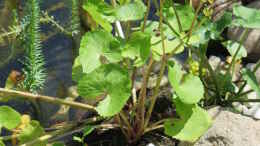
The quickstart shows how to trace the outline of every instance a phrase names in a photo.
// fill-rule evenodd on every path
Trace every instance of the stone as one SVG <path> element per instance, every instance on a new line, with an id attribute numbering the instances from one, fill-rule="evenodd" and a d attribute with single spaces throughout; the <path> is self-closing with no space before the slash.
<path id="1" fill-rule="evenodd" d="M 260 146 L 260 121 L 257 121 L 249 117 L 244 116 L 240 114 L 234 113 L 229 110 L 225 108 L 219 107 L 215 107 L 208 110 L 208 112 L 214 121 L 212 126 L 195 144 L 191 144 L 186 142 L 182 142 L 178 145 L 181 146 Z"/>

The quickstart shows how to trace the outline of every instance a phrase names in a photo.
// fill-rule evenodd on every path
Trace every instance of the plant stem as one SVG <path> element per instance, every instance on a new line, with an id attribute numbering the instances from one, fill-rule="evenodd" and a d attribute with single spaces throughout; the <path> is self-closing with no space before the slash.
<path id="1" fill-rule="evenodd" d="M 142 32 L 144 32 L 146 26 L 146 22 L 147 22 L 150 10 L 151 4 L 150 0 L 146 0 L 147 4 L 147 10 L 144 17 L 143 25 L 141 29 Z"/>
<path id="2" fill-rule="evenodd" d="M 231 100 L 227 100 L 227 102 L 260 102 L 260 99 L 233 99 Z"/>
<path id="3" fill-rule="evenodd" d="M 132 135 L 134 132 L 134 131 L 129 121 L 128 120 L 127 116 L 125 115 L 123 111 L 121 111 L 120 114 L 119 114 L 122 119 L 126 125 L 128 129 L 128 130 Z"/>
<path id="4" fill-rule="evenodd" d="M 258 60 L 253 70 L 254 75 L 255 74 L 257 70 L 260 66 L 260 60 Z"/>
<path id="5" fill-rule="evenodd" d="M 66 136 L 67 135 L 69 134 L 66 132 L 73 133 L 74 133 L 78 131 L 82 131 L 86 126 L 88 124 L 94 123 L 99 121 L 103 119 L 102 117 L 94 117 L 96 118 L 91 118 L 86 120 L 86 122 L 79 127 L 79 126 L 80 125 L 76 124 L 69 125 L 60 130 L 49 133 L 35 139 L 34 140 L 27 143 L 20 145 L 23 146 L 29 146 L 36 145 L 34 144 L 38 142 L 49 141 L 53 141 L 50 139 L 54 138 L 54 137 L 59 135 L 59 137 L 62 136 L 64 136 L 64 132 Z M 75 127 L 76 129 L 77 130 L 73 130 Z M 72 129 L 73 131 L 71 131 Z"/>
<path id="6" fill-rule="evenodd" d="M 78 103 L 80 102 L 69 101 L 61 99 L 54 97 L 46 96 L 42 95 L 34 94 L 27 92 L 18 91 L 2 88 L 0 88 L 0 97 L 7 97 L 24 98 L 32 100 L 38 100 L 61 105 L 61 104 L 76 108 L 80 108 L 80 109 L 96 111 L 96 108 L 94 106 L 86 104 Z"/>
<path id="7" fill-rule="evenodd" d="M 158 125 L 149 127 L 145 129 L 144 133 L 146 133 L 154 130 L 159 129 L 164 127 L 163 123 L 162 125 Z"/>
<path id="8" fill-rule="evenodd" d="M 147 85 L 149 80 L 150 74 L 152 70 L 153 64 L 154 61 L 152 57 L 150 57 L 147 69 L 147 71 L 143 73 L 143 78 L 142 85 L 140 93 L 140 96 L 138 101 L 138 105 L 136 117 L 136 124 L 139 129 L 138 131 L 143 131 L 144 120 L 145 114 L 145 102 L 147 90 Z M 141 30 L 143 32 L 145 31 L 146 23 L 149 15 L 151 4 L 150 0 L 146 0 L 147 4 L 147 10 L 145 14 L 144 21 Z"/>
<path id="9" fill-rule="evenodd" d="M 167 61 L 167 57 L 165 53 L 165 43 L 164 39 L 163 24 L 163 0 L 160 0 L 160 20 L 159 25 L 160 31 L 162 42 L 163 53 L 161 61 L 162 62 L 161 64 L 160 73 L 158 78 L 156 82 L 156 85 L 154 93 L 152 97 L 151 96 L 151 101 L 150 106 L 148 110 L 146 118 L 145 117 L 144 128 L 142 129 L 146 129 L 146 127 L 147 127 L 150 120 L 151 115 L 157 98 L 158 92 L 159 94 L 160 83 L 164 73 L 166 67 Z"/>
<path id="10" fill-rule="evenodd" d="M 150 74 L 152 70 L 153 63 L 154 61 L 152 57 L 150 57 L 149 63 L 147 68 L 148 68 L 146 72 L 144 72 L 143 77 L 142 87 L 140 93 L 139 104 L 139 108 L 136 110 L 138 110 L 137 117 L 138 118 L 136 122 L 138 122 L 137 124 L 141 126 L 137 126 L 139 127 L 141 127 L 139 128 L 143 130 L 143 126 L 142 125 L 144 125 L 145 109 L 145 103 L 147 88 L 148 81 L 150 76 Z M 139 116 L 141 117 L 140 122 L 139 120 Z"/>
<path id="11" fill-rule="evenodd" d="M 177 19 L 178 24 L 179 32 L 182 32 L 183 31 L 180 19 L 175 6 L 173 1 L 170 2 L 172 2 L 172 6 Z"/>
<path id="12" fill-rule="evenodd" d="M 165 52 L 164 35 L 162 26 L 163 18 L 162 8 L 163 8 L 162 0 L 160 0 L 160 21 L 159 25 L 161 33 L 162 41 L 163 54 L 162 59 L 162 65 L 161 65 L 159 78 L 157 80 L 155 90 L 153 96 L 151 98 L 151 103 L 149 108 L 148 111 L 145 121 L 144 130 L 148 126 L 151 116 L 153 110 L 157 97 L 159 91 L 160 83 L 161 80 L 165 70 L 167 62 L 168 57 L 166 56 Z M 198 15 L 199 10 L 201 7 L 201 3 L 198 9 L 197 8 L 196 14 L 193 20 L 192 24 L 188 33 L 184 38 L 188 37 L 187 42 L 186 42 L 187 44 L 191 36 L 193 28 L 194 28 L 195 21 Z M 172 51 L 170 56 L 169 57 L 173 55 L 178 48 L 184 43 L 183 39 L 178 46 Z"/>
<path id="13" fill-rule="evenodd" d="M 126 138 L 128 142 L 130 139 L 130 134 L 128 130 L 127 132 L 126 128 L 125 130 L 123 126 L 125 125 L 122 123 L 120 118 L 119 115 L 116 115 L 115 118 L 117 119 L 115 119 L 119 125 L 122 132 Z"/>

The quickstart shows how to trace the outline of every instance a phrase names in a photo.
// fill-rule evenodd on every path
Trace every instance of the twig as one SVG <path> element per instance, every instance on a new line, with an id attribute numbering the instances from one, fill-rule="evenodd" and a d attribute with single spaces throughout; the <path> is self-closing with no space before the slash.
<path id="1" fill-rule="evenodd" d="M 40 19 L 41 22 L 50 22 L 62 32 L 66 34 L 67 35 L 72 37 L 72 33 L 63 28 L 60 24 L 57 24 L 59 23 L 55 21 L 53 16 L 49 16 L 47 12 L 44 12 L 43 14 L 43 18 Z"/>
<path id="2" fill-rule="evenodd" d="M 7 97 L 24 98 L 32 100 L 38 100 L 60 105 L 61 104 L 76 108 L 78 108 L 86 110 L 91 110 L 96 111 L 96 108 L 94 106 L 86 104 L 78 103 L 80 102 L 69 101 L 53 97 L 42 95 L 34 94 L 26 92 L 18 91 L 2 88 L 0 88 L 0 97 Z"/>

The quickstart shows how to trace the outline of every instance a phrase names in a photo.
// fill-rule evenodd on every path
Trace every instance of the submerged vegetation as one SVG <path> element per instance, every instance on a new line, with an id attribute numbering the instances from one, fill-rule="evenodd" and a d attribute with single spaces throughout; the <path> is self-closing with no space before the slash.
<path id="1" fill-rule="evenodd" d="M 1 34 L 0 38 L 14 38 L 16 45 L 11 47 L 21 47 L 24 52 L 24 59 L 19 60 L 23 65 L 23 72 L 17 86 L 8 86 L 13 83 L 12 76 L 5 88 L 0 88 L 0 100 L 4 102 L 17 98 L 32 102 L 35 109 L 39 110 L 38 102 L 42 101 L 60 105 L 65 109 L 69 107 L 79 109 L 88 113 L 94 113 L 92 117 L 78 121 L 67 121 L 43 128 L 37 120 L 27 115 L 22 115 L 8 106 L 0 106 L 0 128 L 10 130 L 13 135 L 0 137 L 0 146 L 4 146 L 6 142 L 11 141 L 12 145 L 34 145 L 59 144 L 54 142 L 55 138 L 78 130 L 83 132 L 83 137 L 74 137 L 74 140 L 84 143 L 84 139 L 95 130 L 106 129 L 120 129 L 128 144 L 136 144 L 145 134 L 163 129 L 165 135 L 181 141 L 194 142 L 208 130 L 212 123 L 211 119 L 204 108 L 214 105 L 231 106 L 233 102 L 250 102 L 250 99 L 244 98 L 246 94 L 255 91 L 259 94 L 260 89 L 254 74 L 260 65 L 259 61 L 252 72 L 246 68 L 241 71 L 242 77 L 236 80 L 234 78 L 237 71 L 236 67 L 241 64 L 241 59 L 247 56 L 247 52 L 243 45 L 249 29 L 260 28 L 260 19 L 254 19 L 260 17 L 260 11 L 235 4 L 232 11 L 226 11 L 220 18 L 212 20 L 214 10 L 211 7 L 213 0 L 203 1 L 197 5 L 186 3 L 180 4 L 170 0 L 148 0 L 144 2 L 140 0 L 112 0 L 108 2 L 101 0 L 71 0 L 72 12 L 70 28 L 64 28 L 51 16 L 46 12 L 41 13 L 39 0 L 27 0 L 22 16 L 18 15 L 18 6 L 9 9 L 15 14 L 13 22 L 9 24 L 10 30 Z M 46 87 L 45 81 L 48 77 L 42 48 L 40 23 L 48 23 L 73 40 L 75 44 L 71 55 L 75 56 L 72 75 L 77 87 L 77 93 L 71 94 L 69 98 L 63 99 L 38 94 Z M 209 62 L 206 54 L 210 40 L 217 40 L 225 46 L 231 58 L 223 68 L 219 66 L 215 67 Z M 171 104 L 171 109 L 177 112 L 157 119 L 155 107 L 165 88 L 169 88 L 170 97 L 162 98 Z M 221 35 L 225 28 L 238 26 L 245 28 L 239 42 L 228 40 Z M 179 60 L 175 57 L 185 52 L 189 55 L 183 60 Z M 75 101 L 78 95 L 87 101 L 81 102 Z M 244 91 L 246 83 L 254 90 Z M 13 53 L 10 58 L 17 57 Z M 164 85 L 164 78 L 168 79 Z M 38 115 L 44 111 L 37 111 Z M 12 1 L 17 5 L 16 1 Z"/>

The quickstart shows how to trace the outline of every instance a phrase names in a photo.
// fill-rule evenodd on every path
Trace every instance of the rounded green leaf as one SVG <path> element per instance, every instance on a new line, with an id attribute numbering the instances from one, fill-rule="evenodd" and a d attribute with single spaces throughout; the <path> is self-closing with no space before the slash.
<path id="1" fill-rule="evenodd" d="M 188 30 L 191 26 L 193 20 L 195 16 L 195 14 L 192 7 L 189 5 L 185 5 L 175 4 L 175 7 L 179 17 L 180 19 L 181 17 L 180 21 L 182 28 L 183 32 L 184 31 Z M 164 11 L 165 13 L 163 14 L 167 17 L 166 18 L 172 26 L 174 28 L 179 28 L 178 21 L 174 11 L 172 7 L 169 7 L 168 9 Z M 180 29 L 175 29 L 178 30 Z"/>
<path id="2" fill-rule="evenodd" d="M 248 28 L 260 28 L 260 10 L 246 7 L 244 6 L 239 5 L 235 5 L 233 8 L 233 13 L 236 17 L 233 22 L 233 25 L 238 26 L 240 26 Z"/>
<path id="3" fill-rule="evenodd" d="M 94 98 L 99 97 L 105 97 L 105 99 L 100 102 L 97 107 L 97 110 L 100 115 L 105 117 L 110 116 L 112 116 L 118 113 L 119 113 L 126 103 L 129 98 L 131 94 L 131 83 L 127 70 L 120 67 L 120 65 L 112 64 L 106 64 L 97 69 L 89 74 L 87 74 L 79 81 L 78 90 L 80 95 L 84 97 Z"/>
<path id="4" fill-rule="evenodd" d="M 119 50 L 115 48 L 112 48 L 115 43 L 117 40 L 110 33 L 103 30 L 96 30 L 98 31 L 89 32 L 84 35 L 81 40 L 79 52 L 79 61 L 82 66 L 83 72 L 86 73 L 90 73 L 101 65 L 100 58 L 102 56 L 107 57 L 108 61 L 115 60 L 120 60 L 120 54 L 118 57 L 119 51 L 118 53 Z"/>
<path id="5" fill-rule="evenodd" d="M 239 47 L 240 45 L 239 43 L 232 41 L 226 41 L 228 42 L 224 42 L 223 45 L 224 45 L 228 48 L 227 49 L 231 56 L 234 56 L 235 54 L 235 53 Z M 243 44 L 240 48 L 240 50 L 239 50 L 237 55 L 236 56 L 236 60 L 246 57 L 247 57 L 247 51 L 244 47 Z"/>
<path id="6" fill-rule="evenodd" d="M 0 140 L 0 146 L 5 146 L 4 142 Z"/>
<path id="7" fill-rule="evenodd" d="M 10 107 L 6 106 L 0 106 L 0 127 L 3 127 L 8 129 L 11 130 L 17 127 L 21 122 L 21 115 Z"/>
<path id="8" fill-rule="evenodd" d="M 124 50 L 122 51 L 122 55 L 123 57 L 127 57 L 133 59 L 137 58 L 141 60 L 141 62 L 145 63 L 148 58 L 150 54 L 151 42 L 151 38 L 149 34 L 145 33 L 138 31 L 140 32 L 135 32 L 131 34 L 130 38 L 125 46 Z"/>
<path id="9" fill-rule="evenodd" d="M 204 94 L 204 88 L 202 83 L 199 77 L 195 76 L 191 74 L 184 74 L 184 72 L 182 71 L 180 66 L 176 63 L 175 63 L 173 67 L 169 66 L 169 74 L 168 72 L 170 82 L 176 93 L 179 97 L 182 102 L 188 104 L 193 104 L 199 102 L 199 100 L 203 98 Z"/>
<path id="10" fill-rule="evenodd" d="M 114 14 L 117 20 L 122 21 L 133 21 L 141 19 L 144 17 L 144 14 L 146 10 L 146 7 L 142 1 L 136 1 L 134 2 L 125 4 L 120 6 L 115 9 Z"/>
<path id="11" fill-rule="evenodd" d="M 194 142 L 208 130 L 212 123 L 212 121 L 210 117 L 205 110 L 194 104 L 192 105 L 182 103 L 178 98 L 175 100 L 176 110 L 177 112 L 180 117 L 180 119 L 175 119 L 167 120 L 164 125 L 165 131 L 166 134 L 182 141 L 185 141 Z"/>
<path id="12" fill-rule="evenodd" d="M 84 10 L 86 10 L 90 15 L 94 21 L 102 27 L 107 31 L 110 32 L 112 31 L 112 27 L 109 21 L 105 19 L 105 18 L 101 12 L 99 12 L 102 8 L 101 6 L 103 5 L 98 5 L 98 3 L 95 4 L 95 3 L 88 2 L 83 5 Z"/>

